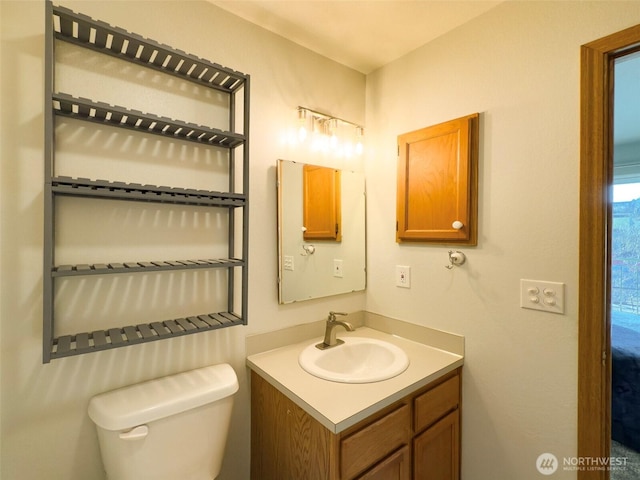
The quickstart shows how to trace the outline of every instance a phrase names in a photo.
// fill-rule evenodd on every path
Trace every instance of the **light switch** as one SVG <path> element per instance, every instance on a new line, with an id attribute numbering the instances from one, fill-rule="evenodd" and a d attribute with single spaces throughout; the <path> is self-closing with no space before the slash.
<path id="1" fill-rule="evenodd" d="M 520 279 L 520 307 L 537 310 L 553 313 L 564 314 L 564 283 L 534 280 Z"/>

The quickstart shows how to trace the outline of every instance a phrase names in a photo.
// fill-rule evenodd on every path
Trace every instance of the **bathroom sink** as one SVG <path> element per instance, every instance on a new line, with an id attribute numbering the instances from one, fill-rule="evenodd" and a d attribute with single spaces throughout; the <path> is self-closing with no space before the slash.
<path id="1" fill-rule="evenodd" d="M 344 343 L 324 350 L 318 349 L 315 344 L 310 345 L 301 352 L 299 358 L 299 364 L 307 372 L 319 378 L 331 381 L 345 383 L 369 383 L 385 380 L 396 376 L 403 372 L 409 366 L 409 360 L 405 352 L 398 347 L 388 342 L 376 339 L 361 337 L 343 337 Z"/>

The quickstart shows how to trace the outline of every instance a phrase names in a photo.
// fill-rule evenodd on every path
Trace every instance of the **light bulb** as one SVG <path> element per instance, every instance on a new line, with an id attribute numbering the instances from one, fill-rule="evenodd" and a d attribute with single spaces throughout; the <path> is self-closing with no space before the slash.
<path id="1" fill-rule="evenodd" d="M 307 133 L 306 129 L 307 117 L 306 113 L 307 113 L 305 109 L 299 108 L 298 111 L 298 119 L 300 126 L 298 132 L 298 138 L 301 143 L 306 139 Z"/>
<path id="2" fill-rule="evenodd" d="M 356 127 L 356 139 L 357 137 L 356 152 L 359 156 L 363 153 L 363 149 L 362 138 L 364 134 L 364 129 L 361 127 Z"/>
<path id="3" fill-rule="evenodd" d="M 347 158 L 349 158 L 353 155 L 354 151 L 354 147 L 352 143 L 349 141 L 350 142 L 346 142 L 344 146 L 344 153 Z"/>

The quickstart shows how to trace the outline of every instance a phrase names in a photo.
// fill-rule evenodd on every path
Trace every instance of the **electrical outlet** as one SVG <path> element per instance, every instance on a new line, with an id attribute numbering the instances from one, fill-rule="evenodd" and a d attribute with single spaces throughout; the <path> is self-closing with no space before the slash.
<path id="1" fill-rule="evenodd" d="M 343 276 L 343 260 L 339 259 L 334 259 L 333 262 L 334 262 L 333 269 L 333 276 L 335 277 L 342 278 Z"/>
<path id="2" fill-rule="evenodd" d="M 520 304 L 521 308 L 533 309 L 553 313 L 564 314 L 564 283 L 553 282 L 534 280 L 521 279 L 520 284 Z"/>
<path id="3" fill-rule="evenodd" d="M 284 270 L 294 271 L 294 256 L 284 255 L 283 260 L 284 258 L 283 266 Z"/>
<path id="4" fill-rule="evenodd" d="M 409 266 L 404 266 L 396 265 L 396 286 L 403 288 L 410 288 L 411 284 L 411 279 L 410 275 L 411 267 Z"/>

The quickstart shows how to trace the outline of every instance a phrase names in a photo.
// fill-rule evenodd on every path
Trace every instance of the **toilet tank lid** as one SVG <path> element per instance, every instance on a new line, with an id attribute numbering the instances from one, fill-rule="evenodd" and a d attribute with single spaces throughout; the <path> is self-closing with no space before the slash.
<path id="1" fill-rule="evenodd" d="M 234 394 L 238 389 L 237 375 L 229 364 L 219 364 L 172 375 L 121 388 L 94 396 L 89 403 L 88 414 L 95 424 L 107 430 L 123 430 L 183 412 L 218 400 Z"/>

